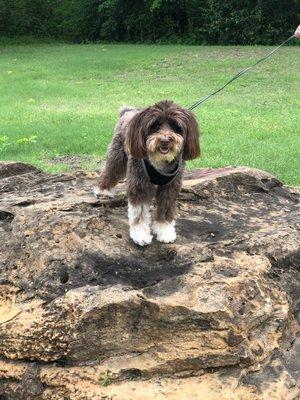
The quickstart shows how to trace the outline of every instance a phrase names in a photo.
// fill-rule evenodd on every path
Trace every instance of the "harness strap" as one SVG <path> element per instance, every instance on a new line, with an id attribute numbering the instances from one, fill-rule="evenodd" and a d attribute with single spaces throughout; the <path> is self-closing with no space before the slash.
<path id="1" fill-rule="evenodd" d="M 179 169 L 180 162 L 177 163 L 172 173 L 163 173 L 159 171 L 146 159 L 142 159 L 142 164 L 144 171 L 151 183 L 155 185 L 162 186 L 169 184 L 174 180 L 178 173 Z"/>

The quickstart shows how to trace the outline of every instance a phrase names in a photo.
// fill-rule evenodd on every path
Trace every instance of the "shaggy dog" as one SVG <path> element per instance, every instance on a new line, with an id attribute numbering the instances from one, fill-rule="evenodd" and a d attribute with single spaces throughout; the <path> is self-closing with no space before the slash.
<path id="1" fill-rule="evenodd" d="M 120 180 L 126 176 L 126 181 L 128 200 L 128 214 L 131 238 L 137 244 L 141 246 L 150 244 L 152 240 L 151 228 L 158 241 L 166 243 L 174 242 L 176 238 L 175 223 L 176 201 L 182 185 L 182 180 L 185 161 L 198 157 L 200 153 L 199 140 L 199 127 L 192 112 L 177 105 L 170 101 L 164 101 L 143 109 L 123 108 L 120 113 L 120 118 L 117 124 L 113 138 L 109 148 L 105 168 L 100 176 L 98 194 L 109 194 L 111 190 Z M 150 207 L 154 197 L 156 201 L 156 214 L 151 227 Z"/>

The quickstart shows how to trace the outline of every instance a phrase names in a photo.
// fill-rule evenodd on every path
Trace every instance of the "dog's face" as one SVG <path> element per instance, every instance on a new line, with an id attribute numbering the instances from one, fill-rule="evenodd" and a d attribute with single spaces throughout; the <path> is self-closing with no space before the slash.
<path id="1" fill-rule="evenodd" d="M 138 159 L 148 157 L 150 161 L 155 165 L 159 165 L 163 163 L 170 163 L 181 154 L 186 161 L 198 157 L 200 153 L 199 138 L 199 128 L 194 116 L 189 110 L 184 109 L 170 101 L 164 101 L 142 110 L 135 115 L 129 123 L 128 130 L 126 137 L 126 147 L 128 151 L 133 157 Z"/>
<path id="2" fill-rule="evenodd" d="M 184 145 L 184 141 L 182 129 L 173 121 L 164 121 L 163 118 L 159 118 L 150 126 L 148 134 L 146 138 L 146 148 L 148 157 L 152 163 L 158 165 L 164 162 L 171 162 L 178 157 L 180 153 L 182 153 Z"/>

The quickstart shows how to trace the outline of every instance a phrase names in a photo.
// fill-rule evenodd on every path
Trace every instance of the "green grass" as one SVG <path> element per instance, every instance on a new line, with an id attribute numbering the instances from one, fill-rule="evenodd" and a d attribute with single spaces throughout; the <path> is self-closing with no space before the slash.
<path id="1" fill-rule="evenodd" d="M 107 146 L 111 138 L 119 109 L 123 105 L 144 106 L 163 99 L 171 99 L 185 107 L 217 88 L 236 72 L 249 65 L 271 49 L 263 46 L 231 47 L 205 47 L 170 45 L 166 46 L 150 45 L 88 45 L 42 44 L 20 45 L 0 43 L 0 86 L 1 90 L 0 125 L 0 159 L 25 161 L 48 171 L 56 172 L 70 169 L 69 164 L 51 160 L 64 155 L 83 155 L 81 168 L 99 168 L 98 162 L 105 157 Z M 262 64 L 195 111 L 201 127 L 202 158 L 189 163 L 189 167 L 218 167 L 226 165 L 246 165 L 269 171 L 288 184 L 300 184 L 299 163 L 299 144 L 298 133 L 300 124 L 299 107 L 300 100 L 299 73 L 299 47 L 284 47 L 275 54 L 272 59 Z"/>

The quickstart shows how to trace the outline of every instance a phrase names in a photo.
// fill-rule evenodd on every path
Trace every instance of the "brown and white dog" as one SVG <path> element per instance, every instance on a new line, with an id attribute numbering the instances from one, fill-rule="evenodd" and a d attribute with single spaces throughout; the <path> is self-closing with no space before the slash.
<path id="1" fill-rule="evenodd" d="M 200 153 L 198 125 L 192 112 L 177 105 L 171 101 L 163 101 L 143 109 L 123 108 L 120 113 L 120 118 L 117 124 L 113 138 L 109 148 L 105 168 L 101 174 L 99 183 L 98 194 L 104 194 L 109 195 L 111 190 L 120 180 L 126 176 L 126 183 L 128 199 L 128 214 L 130 229 L 130 235 L 134 242 L 141 246 L 150 244 L 152 240 L 151 228 L 158 241 L 166 243 L 174 242 L 176 238 L 175 223 L 176 201 L 182 185 L 183 170 L 186 161 L 198 157 Z M 151 227 L 150 207 L 154 197 L 156 201 L 156 214 Z"/>

